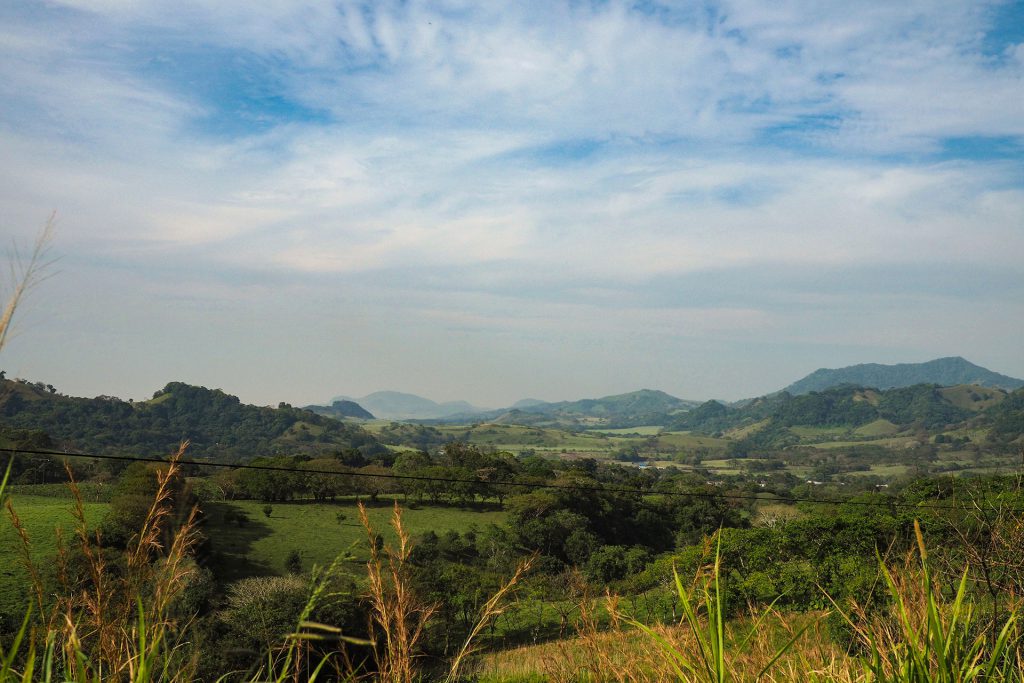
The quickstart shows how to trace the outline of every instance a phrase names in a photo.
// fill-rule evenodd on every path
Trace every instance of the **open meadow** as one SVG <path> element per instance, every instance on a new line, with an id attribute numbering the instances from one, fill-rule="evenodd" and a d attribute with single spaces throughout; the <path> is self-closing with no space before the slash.
<path id="1" fill-rule="evenodd" d="M 352 500 L 324 503 L 309 501 L 274 503 L 269 517 L 262 511 L 266 504 L 255 500 L 209 502 L 205 507 L 204 533 L 211 539 L 210 567 L 224 582 L 259 575 L 283 575 L 287 573 L 286 561 L 291 551 L 298 551 L 304 569 L 309 570 L 314 565 L 327 566 L 340 556 L 344 557 L 342 569 L 356 576 L 365 575 L 365 563 L 368 556 L 368 536 L 360 523 L 356 502 Z M 503 524 L 506 514 L 487 505 L 476 508 L 422 505 L 413 507 L 401 502 L 405 529 L 415 537 L 431 530 L 439 535 L 451 530 L 464 532 L 472 528 L 482 529 L 491 524 Z M 394 533 L 389 523 L 393 507 L 393 500 L 383 499 L 367 507 L 369 520 L 375 531 L 389 543 L 394 541 Z M 237 524 L 238 512 L 245 517 L 243 525 Z"/>
<path id="2" fill-rule="evenodd" d="M 73 539 L 76 523 L 73 513 L 73 503 L 70 498 L 16 494 L 11 496 L 11 503 L 21 522 L 30 542 L 30 552 L 33 562 L 45 571 L 52 571 L 57 553 L 57 529 L 61 529 L 65 539 Z M 0 524 L 0 615 L 22 615 L 29 598 L 29 577 L 25 567 L 23 543 L 12 523 Z M 83 507 L 88 523 L 93 525 L 99 522 L 108 507 L 108 503 L 84 502 Z"/>

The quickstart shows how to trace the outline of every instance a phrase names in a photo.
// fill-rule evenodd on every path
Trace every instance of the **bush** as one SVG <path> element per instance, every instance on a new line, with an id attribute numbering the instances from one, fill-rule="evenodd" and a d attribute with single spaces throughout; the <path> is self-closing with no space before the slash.
<path id="1" fill-rule="evenodd" d="M 285 560 L 285 568 L 290 574 L 297 575 L 302 573 L 302 563 L 301 556 L 298 550 L 292 549 Z"/>

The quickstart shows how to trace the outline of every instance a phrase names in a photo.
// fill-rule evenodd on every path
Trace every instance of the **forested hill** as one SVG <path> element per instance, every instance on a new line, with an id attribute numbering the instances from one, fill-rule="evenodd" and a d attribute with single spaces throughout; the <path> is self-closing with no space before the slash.
<path id="1" fill-rule="evenodd" d="M 31 443 L 90 452 L 156 455 L 170 453 L 184 439 L 191 441 L 190 456 L 232 461 L 264 455 L 331 452 L 353 448 L 369 453 L 383 449 L 373 436 L 360 428 L 284 404 L 274 408 L 242 404 L 239 399 L 220 390 L 173 382 L 144 402 L 125 401 L 114 397 L 80 398 L 60 395 L 51 386 L 20 381 L 0 380 L 0 436 L 9 441 L 24 437 L 26 432 L 35 432 Z"/>
<path id="2" fill-rule="evenodd" d="M 750 401 L 739 407 L 731 407 L 712 401 L 678 417 L 669 427 L 710 434 L 748 431 L 746 438 L 758 446 L 782 446 L 792 435 L 788 430 L 792 427 L 840 427 L 902 430 L 911 427 L 937 434 L 954 427 L 986 431 L 988 440 L 1004 444 L 1020 439 L 1024 431 L 1024 389 L 1009 393 L 1002 390 L 971 385 L 944 387 L 927 383 L 915 386 L 883 390 L 844 386 L 797 396 L 784 392 Z"/>
<path id="3" fill-rule="evenodd" d="M 1024 381 L 994 372 L 970 362 L 961 357 L 947 357 L 921 363 L 886 365 L 872 363 L 855 365 L 837 369 L 820 369 L 786 387 L 785 391 L 793 395 L 801 395 L 846 384 L 881 389 L 907 387 L 919 384 L 937 384 L 942 386 L 971 385 L 999 388 L 1010 391 L 1024 387 Z"/>

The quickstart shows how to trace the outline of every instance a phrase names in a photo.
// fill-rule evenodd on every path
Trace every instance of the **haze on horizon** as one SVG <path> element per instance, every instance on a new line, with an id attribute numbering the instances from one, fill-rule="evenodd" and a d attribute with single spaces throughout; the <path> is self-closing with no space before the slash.
<path id="1" fill-rule="evenodd" d="M 999 373 L 1024 375 L 1024 2 L 867 2 L 829 7 L 807 2 L 287 2 L 256 5 L 232 0 L 187 0 L 180 3 L 16 0 L 0 5 L 0 237 L 25 245 L 56 208 L 58 273 L 32 292 L 0 365 L 10 375 L 50 382 L 68 394 L 145 398 L 172 379 L 221 388 L 247 402 L 304 404 L 387 389 L 499 407 L 525 397 L 559 401 L 654 387 L 683 398 L 741 398 L 774 391 L 820 367 L 922 361 L 957 354 Z"/>

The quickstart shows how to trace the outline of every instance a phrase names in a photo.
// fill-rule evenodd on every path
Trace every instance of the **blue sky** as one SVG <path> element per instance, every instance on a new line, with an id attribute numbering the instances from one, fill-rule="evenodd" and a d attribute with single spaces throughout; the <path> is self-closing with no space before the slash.
<path id="1" fill-rule="evenodd" d="M 285 2 L 77 0 L 39 3 L 13 1 L 0 5 L 0 233 L 25 244 L 52 209 L 58 212 L 59 273 L 37 289 L 0 364 L 11 374 L 50 382 L 68 393 L 143 398 L 173 379 L 220 387 L 252 402 L 301 404 L 388 388 L 498 407 L 526 396 L 555 400 L 656 387 L 685 398 L 739 398 L 772 391 L 817 368 L 864 362 L 908 362 L 958 354 L 998 371 L 1024 377 L 1024 373 L 1024 3 L 868 2 L 829 6 L 808 2 Z"/>

